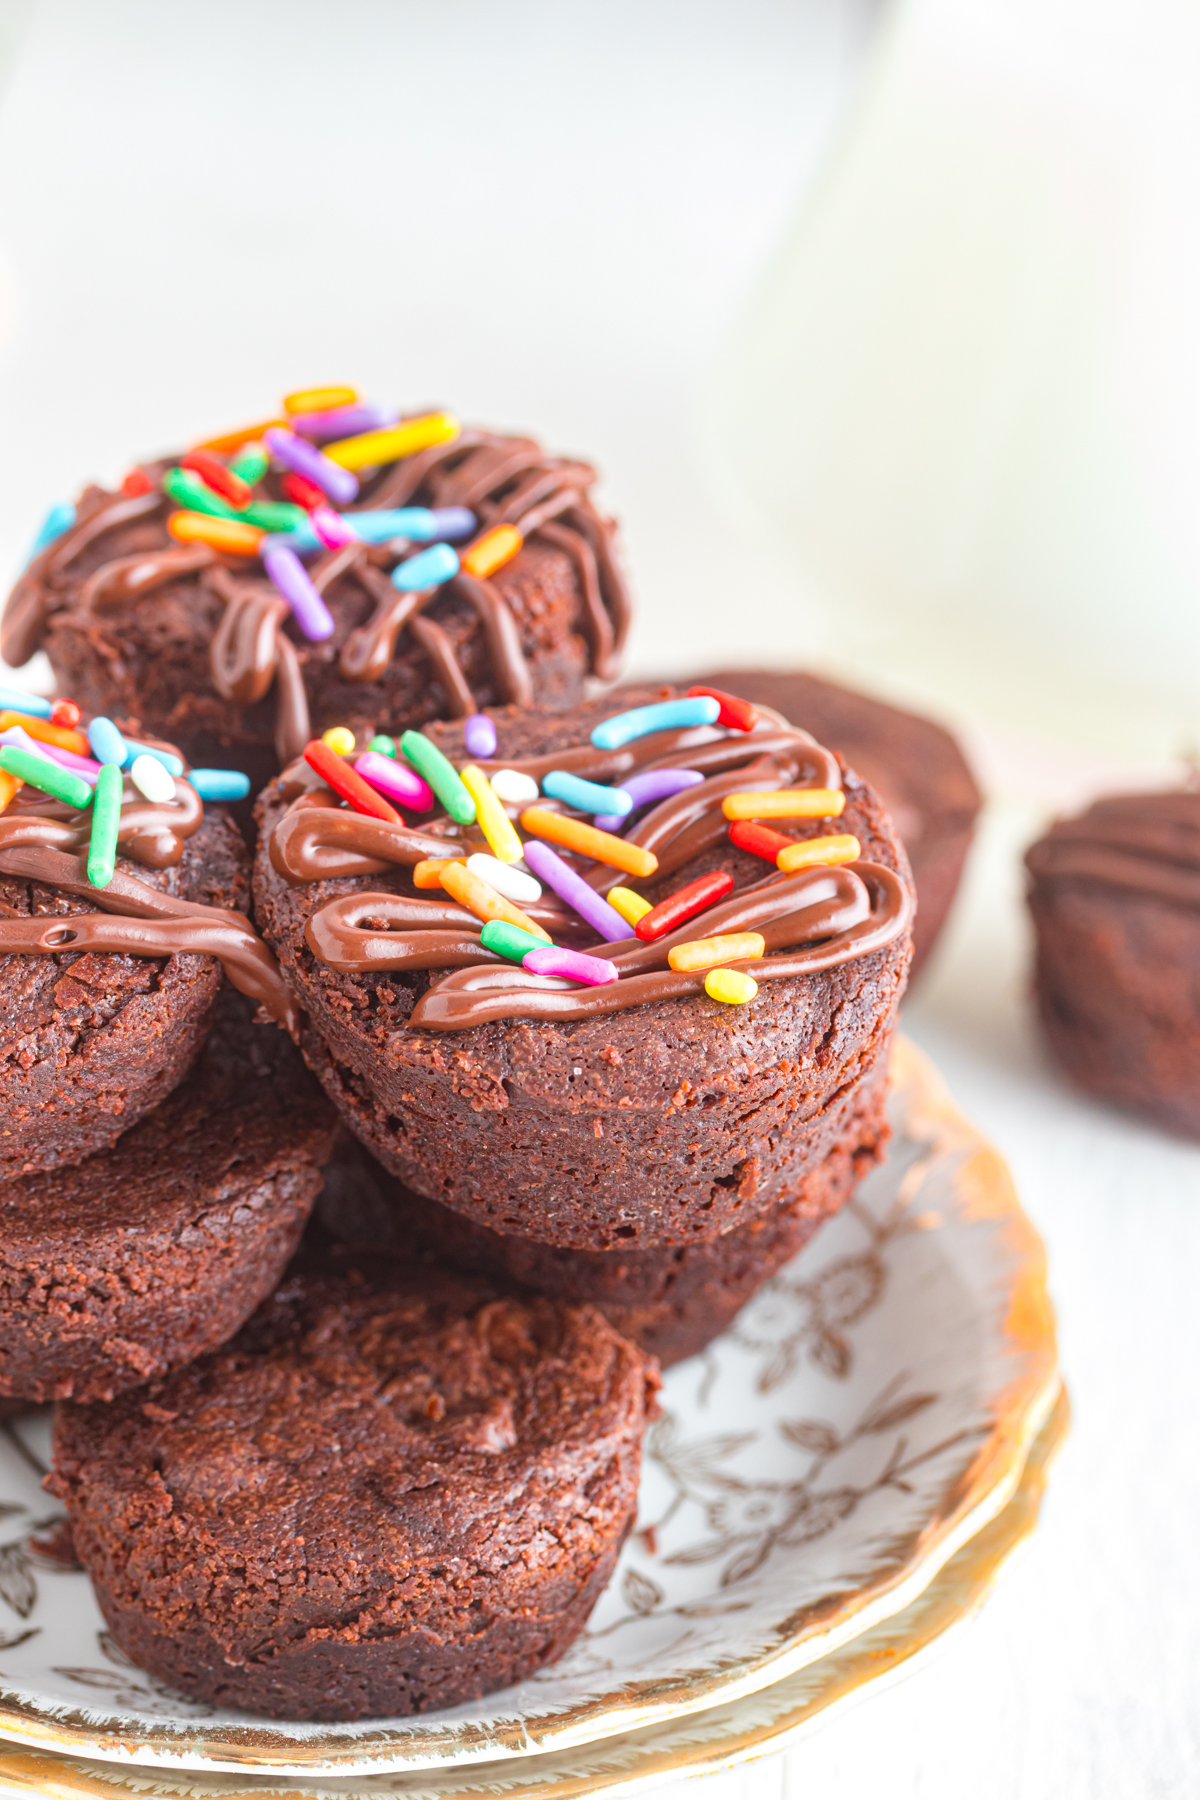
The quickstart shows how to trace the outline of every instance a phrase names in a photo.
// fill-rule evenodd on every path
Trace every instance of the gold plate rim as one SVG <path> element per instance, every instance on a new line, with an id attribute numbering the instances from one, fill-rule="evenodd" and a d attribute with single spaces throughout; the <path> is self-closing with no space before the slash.
<path id="1" fill-rule="evenodd" d="M 437 1729 L 431 1719 L 301 1736 L 265 1720 L 213 1728 L 200 1723 L 120 1730 L 99 1726 L 81 1709 L 47 1713 L 9 1690 L 0 1690 L 0 1740 L 149 1769 L 350 1777 L 487 1765 L 493 1775 L 512 1759 L 565 1751 L 711 1709 L 780 1683 L 908 1607 L 956 1553 L 1007 1505 L 1016 1489 L 1032 1443 L 1052 1409 L 1059 1385 L 1054 1317 L 1047 1290 L 1045 1245 L 1019 1203 L 1008 1169 L 999 1155 L 957 1107 L 932 1062 L 903 1036 L 894 1044 L 890 1076 L 908 1132 L 929 1146 L 929 1158 L 953 1150 L 959 1157 L 955 1178 L 967 1222 L 988 1222 L 1002 1239 L 1011 1264 L 1005 1333 L 1021 1371 L 997 1397 L 988 1436 L 919 1534 L 911 1557 L 899 1571 L 843 1596 L 818 1618 L 807 1612 L 778 1623 L 775 1646 L 727 1665 L 698 1669 L 668 1680 L 649 1678 L 560 1711 L 481 1724 L 457 1722 Z"/>

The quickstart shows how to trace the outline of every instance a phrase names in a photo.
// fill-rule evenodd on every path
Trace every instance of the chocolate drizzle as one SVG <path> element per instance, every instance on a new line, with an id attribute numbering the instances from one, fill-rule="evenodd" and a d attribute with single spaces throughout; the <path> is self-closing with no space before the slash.
<path id="1" fill-rule="evenodd" d="M 417 1000 L 410 1027 L 456 1031 L 496 1019 L 526 1017 L 569 1021 L 704 991 L 704 973 L 679 973 L 667 966 L 671 947 L 718 933 L 755 930 L 767 941 L 764 958 L 730 965 L 767 980 L 807 974 L 870 954 L 894 940 L 912 921 L 912 895 L 892 870 L 866 860 L 836 867 L 817 866 L 786 876 L 773 870 L 653 944 L 630 936 L 603 949 L 621 972 L 618 982 L 592 989 L 527 972 L 488 953 L 481 944 L 479 920 L 447 898 L 395 891 L 359 891 L 329 899 L 311 915 L 304 934 L 311 952 L 328 966 L 344 972 L 447 971 Z M 524 759 L 499 759 L 480 765 L 488 772 L 510 767 L 537 777 L 559 767 L 607 783 L 636 771 L 686 766 L 703 772 L 705 781 L 652 807 L 624 833 L 626 841 L 655 852 L 657 882 L 691 863 L 727 838 L 722 802 L 732 792 L 800 785 L 841 789 L 841 772 L 835 758 L 801 731 L 767 718 L 749 735 L 702 727 L 656 733 L 615 751 L 599 751 L 589 743 Z M 422 859 L 488 848 L 474 827 L 460 828 L 440 814 L 422 831 L 375 821 L 342 809 L 329 791 L 315 788 L 301 771 L 286 771 L 279 785 L 289 805 L 269 837 L 271 865 L 292 885 L 412 868 Z M 595 933 L 554 894 L 524 909 L 560 943 L 595 950 Z M 560 851 L 601 893 L 629 879 L 618 870 Z"/>
<path id="2" fill-rule="evenodd" d="M 1116 889 L 1200 911 L 1200 791 L 1180 790 L 1166 793 L 1117 795 L 1099 800 L 1078 818 L 1057 821 L 1046 836 L 1028 850 L 1025 862 L 1034 879 Z"/>

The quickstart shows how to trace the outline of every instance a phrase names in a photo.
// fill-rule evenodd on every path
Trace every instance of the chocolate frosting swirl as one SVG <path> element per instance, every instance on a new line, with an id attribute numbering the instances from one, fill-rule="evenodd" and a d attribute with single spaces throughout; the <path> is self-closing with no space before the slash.
<path id="1" fill-rule="evenodd" d="M 1096 802 L 1077 818 L 1056 821 L 1047 835 L 1028 849 L 1025 864 L 1036 880 L 1120 890 L 1193 910 L 1200 909 L 1200 791 L 1182 789 L 1163 793 L 1108 796 Z"/>
<path id="2" fill-rule="evenodd" d="M 704 991 L 705 972 L 680 973 L 667 965 L 670 949 L 704 935 L 754 930 L 766 939 L 763 958 L 729 965 L 768 980 L 810 973 L 870 954 L 896 939 L 911 923 L 913 900 L 903 881 L 885 866 L 865 860 L 849 865 L 815 866 L 786 876 L 773 871 L 651 944 L 632 936 L 603 947 L 620 972 L 618 982 L 590 989 L 510 965 L 483 949 L 478 919 L 446 897 L 373 889 L 334 896 L 316 909 L 304 928 L 307 946 L 320 961 L 343 972 L 446 970 L 419 999 L 408 1022 L 411 1029 L 458 1030 L 502 1018 L 528 1017 L 568 1021 Z M 841 789 L 837 760 L 803 732 L 768 717 L 747 735 L 702 726 L 657 733 L 610 752 L 587 743 L 537 756 L 483 762 L 486 773 L 509 767 L 539 777 L 556 767 L 602 782 L 613 782 L 635 771 L 687 766 L 704 773 L 704 781 L 651 807 L 624 835 L 626 842 L 654 851 L 659 882 L 712 849 L 727 836 L 722 801 L 732 792 L 800 785 Z M 410 868 L 422 859 L 488 848 L 474 827 L 459 828 L 442 813 L 422 831 L 377 821 L 341 809 L 330 791 L 312 787 L 311 771 L 286 770 L 279 784 L 288 806 L 273 828 L 266 847 L 273 867 L 291 886 Z M 555 895 L 523 909 L 558 941 L 594 948 L 595 933 Z M 622 872 L 558 850 L 601 893 L 628 879 Z"/>

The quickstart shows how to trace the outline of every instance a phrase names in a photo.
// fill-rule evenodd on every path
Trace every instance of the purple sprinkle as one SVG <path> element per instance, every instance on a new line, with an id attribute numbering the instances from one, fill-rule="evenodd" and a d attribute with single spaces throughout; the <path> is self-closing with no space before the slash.
<path id="1" fill-rule="evenodd" d="M 431 809 L 435 803 L 435 795 L 426 782 L 407 766 L 381 753 L 368 751 L 356 759 L 353 766 L 356 772 L 390 799 L 419 811 Z"/>
<path id="2" fill-rule="evenodd" d="M 100 766 L 98 762 L 35 739 L 21 726 L 12 726 L 0 731 L 0 746 L 8 745 L 25 750 L 47 761 L 76 773 L 93 786 L 98 778 Z"/>
<path id="3" fill-rule="evenodd" d="M 597 816 L 593 821 L 597 829 L 613 832 L 630 823 L 632 811 L 652 802 L 664 799 L 697 785 L 706 779 L 700 771 L 668 768 L 647 771 L 622 781 L 622 789 L 632 797 L 633 805 L 630 814 Z"/>
<path id="4" fill-rule="evenodd" d="M 296 433 L 279 427 L 270 427 L 263 434 L 263 442 L 276 460 L 315 484 L 337 505 L 347 505 L 358 496 L 359 484 L 353 473 L 337 464 Z"/>
<path id="5" fill-rule="evenodd" d="M 562 898 L 593 928 L 607 944 L 630 938 L 631 929 L 622 916 L 543 841 L 530 839 L 524 845 L 524 860 L 527 866 Z"/>
<path id="6" fill-rule="evenodd" d="M 522 968 L 534 973 L 562 977 L 591 985 L 607 985 L 619 980 L 619 971 L 612 961 L 557 947 L 528 951 L 522 960 Z"/>
<path id="7" fill-rule="evenodd" d="M 432 509 L 431 517 L 434 523 L 432 538 L 441 541 L 452 542 L 461 541 L 472 536 L 477 528 L 477 517 L 470 509 L 459 506 Z"/>
<path id="8" fill-rule="evenodd" d="M 271 545 L 262 549 L 262 559 L 269 579 L 289 604 L 298 627 L 310 641 L 322 641 L 331 636 L 335 628 L 331 613 L 293 550 L 283 545 Z"/>
<path id="9" fill-rule="evenodd" d="M 497 747 L 497 734 L 494 724 L 486 715 L 477 713 L 469 717 L 465 722 L 463 730 L 465 748 L 471 756 L 487 759 L 494 757 Z"/>
<path id="10" fill-rule="evenodd" d="M 290 425 L 294 431 L 314 442 L 329 442 L 379 429 L 386 429 L 396 424 L 399 418 L 399 410 L 367 403 L 356 403 L 343 407 L 291 416 Z"/>

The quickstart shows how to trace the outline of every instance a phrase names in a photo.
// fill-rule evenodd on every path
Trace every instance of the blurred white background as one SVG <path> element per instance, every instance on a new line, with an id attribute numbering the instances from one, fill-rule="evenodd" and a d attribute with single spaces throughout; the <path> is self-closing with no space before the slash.
<path id="1" fill-rule="evenodd" d="M 1192 0 L 916 0 L 894 13 L 865 0 L 213 0 L 201 7 L 142 0 L 0 0 L 0 212 L 0 571 L 15 570 L 48 503 L 156 448 L 262 415 L 284 388 L 341 379 L 410 405 L 436 400 L 596 458 L 622 518 L 641 611 L 632 663 L 648 673 L 731 660 L 818 661 L 925 700 L 963 726 L 995 798 L 955 923 L 905 1021 L 1007 1156 L 1049 1247 L 1077 1421 L 1037 1538 L 976 1625 L 922 1674 L 837 1719 L 790 1754 L 712 1781 L 714 1796 L 936 1800 L 1129 1800 L 1200 1793 L 1200 1455 L 1193 1422 L 1200 1413 L 1200 1154 L 1078 1101 L 1043 1060 L 1027 1005 L 1019 856 L 1047 811 L 1131 773 L 1151 775 L 1195 737 L 1200 615 L 1200 17 Z"/>

